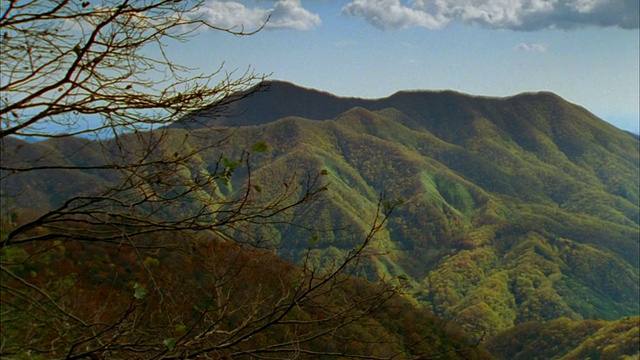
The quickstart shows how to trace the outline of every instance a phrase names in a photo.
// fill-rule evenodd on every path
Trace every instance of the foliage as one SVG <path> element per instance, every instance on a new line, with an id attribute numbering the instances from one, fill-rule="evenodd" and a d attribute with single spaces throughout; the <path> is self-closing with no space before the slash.
<path id="1" fill-rule="evenodd" d="M 389 232 L 377 240 L 366 268 L 369 274 L 408 275 L 416 299 L 437 314 L 451 318 L 480 337 L 489 337 L 522 322 L 552 319 L 563 316 L 578 320 L 589 318 L 615 319 L 638 313 L 638 188 L 638 138 L 613 128 L 588 112 L 551 94 L 526 94 L 504 99 L 476 98 L 454 93 L 406 92 L 378 100 L 343 99 L 282 83 L 270 83 L 272 91 L 233 105 L 238 109 L 236 120 L 263 126 L 237 129 L 248 142 L 256 140 L 255 131 L 269 139 L 275 151 L 257 165 L 256 173 L 268 173 L 271 178 L 282 173 L 281 160 L 293 165 L 298 161 L 329 172 L 333 196 L 306 214 L 306 225 L 316 224 L 329 236 L 315 243 L 316 252 L 330 258 L 362 228 L 361 220 L 370 210 L 377 189 L 385 188 L 389 196 L 406 200 L 389 223 Z M 282 233 L 280 255 L 298 260 L 301 240 L 312 237 L 302 230 Z M 283 92 L 291 102 L 299 95 L 307 107 L 289 109 L 278 99 Z M 312 121 L 294 117 L 277 120 L 285 115 L 301 116 L 324 121 Z M 250 105 L 256 109 L 241 112 Z"/>
<path id="2" fill-rule="evenodd" d="M 286 357 L 298 354 L 349 357 L 353 355 L 364 356 L 417 358 L 425 355 L 446 358 L 489 358 L 483 350 L 475 348 L 465 335 L 447 327 L 445 322 L 417 309 L 406 300 L 394 296 L 396 290 L 382 283 L 369 283 L 345 275 L 326 277 L 309 268 L 297 268 L 264 250 L 252 249 L 203 235 L 190 239 L 180 232 L 166 233 L 138 241 L 137 247 L 66 241 L 55 242 L 48 250 L 34 244 L 17 251 L 14 246 L 3 249 L 2 286 L 14 290 L 3 292 L 2 313 L 3 355 L 13 357 L 39 354 L 48 358 L 66 357 L 119 358 L 190 358 L 205 354 L 220 356 L 273 356 Z"/>
<path id="3" fill-rule="evenodd" d="M 615 321 L 587 320 L 577 322 L 562 318 L 544 323 L 534 322 L 523 323 L 491 339 L 486 345 L 499 359 L 527 359 L 536 356 L 548 359 L 621 359 L 637 357 L 640 344 L 640 318 L 634 317 L 632 318 L 623 318 Z"/>

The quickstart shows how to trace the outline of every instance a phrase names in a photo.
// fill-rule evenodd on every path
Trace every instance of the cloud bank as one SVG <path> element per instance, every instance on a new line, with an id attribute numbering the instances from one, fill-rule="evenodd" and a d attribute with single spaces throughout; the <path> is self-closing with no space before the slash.
<path id="1" fill-rule="evenodd" d="M 248 7 L 240 2 L 234 1 L 229 1 L 207 0 L 198 10 L 198 15 L 212 24 L 224 28 L 232 28 L 236 30 L 243 29 L 250 31 L 257 29 L 264 25 L 264 29 L 284 29 L 309 30 L 318 26 L 322 23 L 319 15 L 310 12 L 302 7 L 300 0 L 280 0 L 276 1 L 272 8 Z"/>
<path id="2" fill-rule="evenodd" d="M 360 17 L 369 23 L 381 29 L 394 29 L 412 27 L 422 27 L 432 29 L 442 28 L 453 22 L 476 24 L 488 28 L 498 28 L 525 31 L 531 31 L 549 28 L 571 29 L 585 26 L 616 27 L 627 29 L 639 29 L 640 5 L 639 0 L 413 0 L 402 2 L 398 0 L 352 0 L 341 10 L 346 15 Z"/>

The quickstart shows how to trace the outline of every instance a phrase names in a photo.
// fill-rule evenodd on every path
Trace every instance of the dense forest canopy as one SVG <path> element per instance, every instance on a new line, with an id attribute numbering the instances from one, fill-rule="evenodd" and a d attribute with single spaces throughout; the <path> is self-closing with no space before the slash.
<path id="1" fill-rule="evenodd" d="M 491 358 L 540 357 L 561 358 L 638 356 L 639 285 L 639 138 L 616 129 L 582 108 L 549 93 L 522 94 L 506 98 L 475 97 L 453 92 L 404 91 L 379 100 L 343 98 L 281 82 L 265 82 L 262 74 L 224 74 L 221 68 L 202 76 L 149 49 L 184 40 L 199 26 L 237 35 L 251 35 L 232 29 L 217 28 L 191 15 L 198 3 L 157 0 L 109 0 L 102 3 L 14 1 L 3 4 L 0 25 L 2 36 L 0 159 L 1 200 L 0 259 L 2 356 L 20 358 L 193 358 L 200 357 Z"/>

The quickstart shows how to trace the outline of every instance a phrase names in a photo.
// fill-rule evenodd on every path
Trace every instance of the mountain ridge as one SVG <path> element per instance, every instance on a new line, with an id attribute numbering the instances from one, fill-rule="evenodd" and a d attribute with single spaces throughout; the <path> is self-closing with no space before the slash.
<path id="1" fill-rule="evenodd" d="M 248 90 L 231 96 L 231 103 L 218 115 L 207 108 L 198 113 L 189 115 L 178 122 L 183 123 L 198 122 L 198 117 L 209 117 L 209 121 L 200 125 L 219 126 L 243 126 L 261 124 L 276 120 L 286 116 L 297 116 L 314 120 L 322 120 L 334 118 L 349 109 L 357 106 L 372 110 L 381 110 L 387 107 L 393 107 L 403 112 L 403 106 L 396 105 L 416 96 L 425 96 L 448 99 L 455 98 L 473 101 L 510 102 L 521 100 L 542 99 L 560 101 L 587 111 L 582 107 L 568 102 L 558 95 L 549 91 L 525 92 L 513 95 L 499 97 L 468 94 L 452 90 L 400 90 L 388 96 L 377 98 L 364 98 L 344 96 L 338 96 L 326 91 L 302 87 L 290 82 L 278 80 L 268 80 Z M 280 109 L 274 104 L 274 100 L 287 99 Z"/>
<path id="2" fill-rule="evenodd" d="M 257 133 L 274 146 L 289 141 L 285 138 L 272 139 L 264 130 L 276 124 L 302 129 L 314 139 L 298 144 L 298 151 L 313 157 L 332 158 L 330 167 L 324 159 L 319 163 L 338 179 L 332 182 L 335 192 L 348 193 L 356 190 L 370 194 L 382 189 L 406 200 L 389 226 L 396 260 L 384 266 L 416 276 L 430 278 L 424 297 L 438 315 L 468 320 L 475 319 L 472 299 L 494 280 L 515 290 L 523 286 L 515 279 L 540 271 L 546 275 L 534 281 L 531 290 L 518 290 L 501 300 L 508 309 L 541 309 L 538 300 L 555 309 L 542 317 L 567 316 L 576 320 L 593 317 L 616 318 L 606 298 L 612 288 L 602 293 L 598 286 L 608 287 L 607 281 L 594 279 L 590 271 L 607 272 L 607 265 L 595 259 L 625 259 L 616 270 L 625 273 L 622 287 L 630 291 L 624 297 L 631 315 L 636 312 L 637 287 L 632 280 L 637 277 L 638 231 L 638 167 L 637 140 L 594 116 L 583 108 L 571 104 L 551 93 L 517 95 L 506 99 L 477 99 L 455 94 L 445 98 L 451 101 L 475 104 L 456 108 L 448 104 L 409 115 L 398 106 L 381 106 L 381 110 L 354 107 L 331 120 L 311 121 L 294 116 L 260 125 Z M 436 294 L 454 279 L 445 272 L 461 263 L 482 271 L 489 277 L 459 287 L 455 298 Z M 584 261 L 582 251 L 595 265 L 583 275 L 571 269 Z M 502 321 L 509 324 L 541 318 L 515 315 Z M 421 257 L 436 270 L 412 271 Z M 520 257 L 538 264 L 530 268 L 517 265 Z M 411 92 L 403 95 L 414 101 L 424 94 Z M 601 299 L 584 305 L 581 296 Z M 249 135 L 250 126 L 240 136 L 256 140 L 260 138 Z M 308 138 L 302 132 L 294 132 L 291 139 Z M 498 271 L 495 264 L 501 262 L 511 270 Z M 340 138 L 328 148 L 324 139 Z M 510 314 L 491 305 L 495 314 Z M 443 128 L 439 117 L 452 121 Z M 582 294 L 565 303 L 572 292 Z M 380 266 L 388 260 L 380 258 L 373 261 Z M 591 289 L 588 295 L 580 290 L 584 285 Z M 374 153 L 366 153 L 366 148 L 379 149 Z M 454 108 L 452 120 L 446 109 Z M 463 123 L 469 126 L 463 129 L 454 125 Z M 567 280 L 557 280 L 556 276 L 568 276 Z M 315 218 L 324 219 L 323 210 Z M 423 171 L 427 159 L 431 165 Z M 542 283 L 546 290 L 536 289 Z M 304 239 L 302 234 L 289 234 Z M 422 206 L 425 215 L 418 215 Z M 497 260 L 510 253 L 504 261 Z"/>
<path id="3" fill-rule="evenodd" d="M 616 128 L 582 108 L 550 93 L 521 94 L 506 98 L 475 97 L 452 92 L 401 92 L 379 100 L 341 98 L 288 84 L 276 83 L 274 92 L 258 92 L 231 103 L 224 113 L 231 116 L 228 120 L 204 111 L 171 127 L 166 136 L 186 140 L 184 126 L 188 120 L 199 120 L 185 144 L 192 148 L 204 148 L 208 137 L 234 134 L 220 147 L 198 154 L 204 171 L 218 162 L 221 156 L 237 157 L 259 140 L 269 145 L 266 152 L 252 155 L 252 184 L 260 184 L 265 202 L 297 172 L 324 173 L 329 190 L 321 201 L 292 215 L 301 222 L 294 228 L 274 227 L 268 231 L 280 257 L 296 262 L 310 249 L 308 238 L 320 235 L 311 250 L 315 264 L 331 263 L 357 245 L 352 240 L 365 231 L 374 214 L 379 193 L 404 201 L 372 246 L 360 274 L 366 278 L 406 276 L 413 300 L 441 316 L 456 322 L 479 339 L 484 332 L 489 338 L 520 324 L 566 318 L 576 321 L 600 318 L 610 320 L 638 314 L 640 260 L 638 207 L 640 194 L 638 138 Z M 65 163 L 82 163 L 83 151 L 61 146 L 51 140 L 44 143 L 15 145 L 36 154 L 45 149 L 67 149 Z M 39 192 L 40 180 L 24 176 L 17 193 L 31 191 L 53 204 L 56 187 L 73 188 L 69 181 L 51 185 L 48 193 Z M 243 188 L 248 178 L 240 176 L 234 179 L 234 188 Z M 49 179 L 70 178 L 52 174 Z"/>

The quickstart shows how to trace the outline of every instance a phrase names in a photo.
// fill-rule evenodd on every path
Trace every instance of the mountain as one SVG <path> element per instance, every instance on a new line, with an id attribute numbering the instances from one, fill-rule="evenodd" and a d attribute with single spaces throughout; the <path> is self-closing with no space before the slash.
<path id="1" fill-rule="evenodd" d="M 354 98 L 341 98 L 325 92 L 303 88 L 287 82 L 275 81 L 267 81 L 255 87 L 239 94 L 233 94 L 222 102 L 227 105 L 221 107 L 216 105 L 213 109 L 204 109 L 188 116 L 171 127 L 178 128 L 184 127 L 195 129 L 210 126 L 243 126 L 263 124 L 290 116 L 294 116 L 317 120 L 330 119 L 354 107 L 373 102 L 369 100 Z"/>
<path id="2" fill-rule="evenodd" d="M 600 320 L 585 320 L 576 322 L 566 318 L 562 318 L 543 323 L 531 322 L 521 324 L 491 339 L 486 345 L 498 358 L 509 359 L 530 359 L 535 357 L 549 359 L 623 359 L 637 358 L 640 347 L 639 331 L 638 324 L 640 320 L 638 317 L 632 318 L 625 317 L 619 320 L 608 322 Z M 566 335 L 571 333 L 571 339 Z"/>
<path id="3" fill-rule="evenodd" d="M 410 91 L 375 100 L 339 97 L 281 82 L 269 82 L 265 90 L 241 94 L 221 112 L 205 109 L 173 125 L 170 135 L 183 140 L 189 127 L 188 147 L 202 147 L 213 133 L 233 134 L 222 146 L 200 153 L 202 171 L 218 163 L 220 157 L 238 158 L 258 140 L 268 144 L 268 150 L 251 156 L 251 183 L 262 185 L 259 200 L 266 202 L 296 176 L 323 172 L 328 189 L 321 200 L 290 215 L 298 227 L 275 226 L 264 230 L 282 258 L 296 262 L 311 248 L 311 259 L 319 266 L 330 264 L 353 248 L 374 219 L 379 196 L 402 200 L 383 231 L 376 237 L 359 272 L 365 278 L 406 276 L 412 301 L 456 323 L 479 339 L 496 339 L 519 326 L 563 319 L 580 324 L 587 320 L 612 321 L 639 314 L 639 150 L 638 137 L 615 128 L 584 109 L 550 93 L 529 93 L 503 98 L 476 97 L 454 92 Z M 48 191 L 39 190 L 38 180 L 27 177 L 8 186 L 53 205 L 60 190 L 74 187 L 68 179 L 95 181 L 96 172 L 86 171 L 72 175 L 56 174 L 50 178 L 68 180 L 48 185 Z M 22 143 L 22 153 L 59 150 L 66 148 L 50 140 L 31 145 Z M 77 144 L 73 152 L 60 155 L 58 160 L 76 164 L 93 145 Z M 233 182 L 237 188 L 247 180 L 240 175 Z"/>

